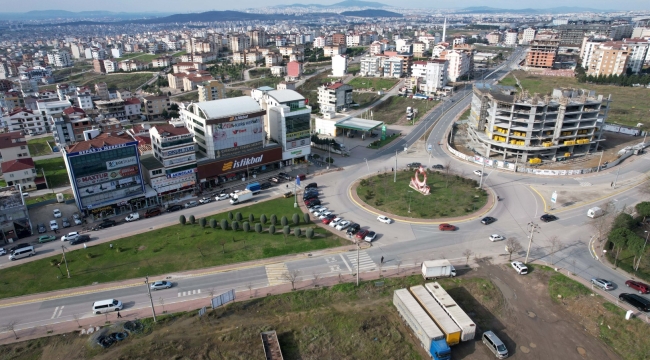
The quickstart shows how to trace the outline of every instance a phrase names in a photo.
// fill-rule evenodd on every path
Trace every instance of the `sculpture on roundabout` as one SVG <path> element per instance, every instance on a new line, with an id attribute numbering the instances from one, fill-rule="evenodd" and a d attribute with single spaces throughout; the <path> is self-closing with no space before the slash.
<path id="1" fill-rule="evenodd" d="M 414 176 L 411 179 L 409 186 L 410 187 L 424 195 L 430 195 L 430 187 L 426 184 L 427 176 L 426 169 L 422 166 L 416 169 Z M 422 174 L 423 178 L 421 181 L 418 174 Z"/>

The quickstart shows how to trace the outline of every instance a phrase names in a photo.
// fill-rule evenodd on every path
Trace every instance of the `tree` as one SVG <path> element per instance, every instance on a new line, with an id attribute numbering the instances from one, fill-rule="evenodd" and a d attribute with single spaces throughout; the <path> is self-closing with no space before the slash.
<path id="1" fill-rule="evenodd" d="M 261 224 L 260 223 L 256 223 L 254 227 L 256 232 L 257 233 L 261 233 L 263 229 Z"/>
<path id="2" fill-rule="evenodd" d="M 291 271 L 287 271 L 282 274 L 281 279 L 290 282 L 292 287 L 292 291 L 296 290 L 295 289 L 295 283 L 297 280 L 299 276 L 300 272 L 299 270 L 295 270 Z"/>
<path id="3" fill-rule="evenodd" d="M 6 331 L 10 331 L 13 332 L 14 335 L 16 340 L 19 339 L 19 338 L 16 333 L 15 328 L 17 324 L 17 320 L 12 320 L 7 323 L 6 323 L 4 327 Z"/>
<path id="4" fill-rule="evenodd" d="M 643 216 L 643 220 L 645 223 L 645 219 L 650 216 L 650 202 L 646 201 L 636 204 L 635 209 L 637 213 L 639 216 Z"/>
<path id="5" fill-rule="evenodd" d="M 234 219 L 234 214 L 232 212 L 228 212 L 228 220 L 231 221 Z"/>
<path id="6" fill-rule="evenodd" d="M 306 235 L 305 233 L 307 239 L 312 239 L 314 236 L 314 230 L 312 228 L 308 228 L 306 231 Z"/>
<path id="7" fill-rule="evenodd" d="M 163 298 L 161 297 L 160 296 L 158 301 L 162 308 L 162 312 L 165 313 L 165 309 L 164 308 L 165 302 Z"/>
<path id="8" fill-rule="evenodd" d="M 243 222 L 242 227 L 244 232 L 249 232 L 250 230 L 250 223 L 248 221 L 244 221 L 246 222 Z"/>
<path id="9" fill-rule="evenodd" d="M 608 240 L 613 244 L 615 252 L 615 266 L 617 265 L 617 261 L 621 250 L 626 247 L 628 238 L 635 234 L 631 230 L 624 228 L 615 228 L 608 236 Z"/>
<path id="10" fill-rule="evenodd" d="M 287 226 L 288 224 L 288 220 L 286 216 L 282 216 L 281 221 L 281 225 L 283 226 Z"/>
<path id="11" fill-rule="evenodd" d="M 228 230 L 228 221 L 225 219 L 221 219 L 220 224 L 221 229 L 226 230 Z"/>
<path id="12" fill-rule="evenodd" d="M 251 213 L 248 218 L 250 223 L 254 223 L 255 219 L 254 215 Z"/>
<path id="13" fill-rule="evenodd" d="M 561 244 L 560 239 L 556 236 L 554 235 L 549 238 L 550 247 L 551 263 L 551 265 L 555 263 L 554 259 L 554 255 L 556 251 L 558 251 Z"/>
<path id="14" fill-rule="evenodd" d="M 521 251 L 522 247 L 518 240 L 513 237 L 511 237 L 506 240 L 506 250 L 509 254 L 509 261 L 511 261 L 512 254 Z"/>
<path id="15" fill-rule="evenodd" d="M 597 240 L 602 241 L 605 237 L 606 233 L 609 231 L 615 208 L 613 202 L 609 202 L 603 204 L 599 206 L 603 211 L 603 215 L 595 218 L 590 221 L 590 225 L 593 227 L 596 232 Z"/>
<path id="16" fill-rule="evenodd" d="M 292 216 L 292 221 L 294 225 L 299 225 L 300 221 L 300 218 L 298 214 L 294 213 Z"/>
<path id="17" fill-rule="evenodd" d="M 636 272 L 638 268 L 638 264 L 636 264 L 641 262 L 636 260 L 638 259 L 640 260 L 642 255 L 644 251 L 644 246 L 645 240 L 635 234 L 633 234 L 627 238 L 627 248 L 631 251 L 634 256 L 633 262 L 632 264 Z"/>
<path id="18" fill-rule="evenodd" d="M 236 221 L 232 221 L 231 226 L 231 227 L 233 231 L 237 231 L 239 228 L 239 222 L 235 220 Z"/>
<path id="19" fill-rule="evenodd" d="M 270 225 L 268 229 L 269 234 L 274 235 L 276 230 L 275 225 Z"/>
<path id="20" fill-rule="evenodd" d="M 612 230 L 621 228 L 626 229 L 631 229 L 633 228 L 635 224 L 635 220 L 634 219 L 631 215 L 624 212 L 622 212 L 617 215 L 612 224 Z"/>
<path id="21" fill-rule="evenodd" d="M 283 228 L 283 232 L 285 240 L 285 241 L 287 240 L 287 236 L 291 234 L 290 233 L 291 231 L 289 226 L 284 226 Z"/>
<path id="22" fill-rule="evenodd" d="M 446 174 L 446 186 L 444 187 L 448 188 L 450 176 L 450 173 L 452 169 L 452 162 L 450 161 L 448 161 L 445 166 Z"/>
<path id="23" fill-rule="evenodd" d="M 195 224 L 195 219 L 194 215 L 190 215 L 188 221 L 189 219 L 189 223 L 191 224 Z"/>
<path id="24" fill-rule="evenodd" d="M 243 218 L 241 212 L 237 212 L 235 215 L 235 219 L 238 221 L 242 221 Z"/>
<path id="25" fill-rule="evenodd" d="M 270 218 L 270 222 L 272 225 L 276 225 L 277 223 L 277 216 L 274 214 L 272 214 Z"/>
<path id="26" fill-rule="evenodd" d="M 216 219 L 211 219 L 209 223 L 211 228 L 214 229 L 217 227 L 217 223 Z"/>
<path id="27" fill-rule="evenodd" d="M 466 265 L 468 265 L 469 259 L 472 254 L 473 254 L 472 250 L 468 249 L 467 249 L 462 253 L 466 258 Z"/>
<path id="28" fill-rule="evenodd" d="M 303 219 L 306 224 L 309 224 L 310 220 L 310 217 L 309 212 L 305 212 L 307 213 L 303 213 Z"/>
<path id="29" fill-rule="evenodd" d="M 179 221 L 181 225 L 185 225 L 186 223 L 186 219 L 184 215 L 180 215 L 179 217 Z"/>
<path id="30" fill-rule="evenodd" d="M 262 214 L 260 217 L 260 223 L 263 225 L 265 225 L 267 221 L 267 218 L 265 214 Z"/>
<path id="31" fill-rule="evenodd" d="M 295 229 L 294 227 L 294 234 L 296 237 L 300 237 L 301 235 L 301 229 L 296 227 Z"/>
<path id="32" fill-rule="evenodd" d="M 199 225 L 203 228 L 205 228 L 207 223 L 207 220 L 205 218 L 201 218 L 199 221 Z"/>

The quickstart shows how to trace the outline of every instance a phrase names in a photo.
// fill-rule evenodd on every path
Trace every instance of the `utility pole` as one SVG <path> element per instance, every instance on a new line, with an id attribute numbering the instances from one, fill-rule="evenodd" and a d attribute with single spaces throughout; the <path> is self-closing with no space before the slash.
<path id="1" fill-rule="evenodd" d="M 359 255 L 360 251 L 360 247 L 359 240 L 356 241 L 357 245 L 357 270 L 356 282 L 357 288 L 359 285 L 359 279 L 360 275 L 359 266 L 359 261 L 360 257 Z"/>
<path id="2" fill-rule="evenodd" d="M 525 262 L 523 263 L 527 264 L 531 247 L 533 240 L 533 238 L 535 231 L 538 227 L 538 225 L 532 222 L 531 222 L 527 225 L 531 227 L 530 232 L 529 238 L 529 242 L 526 255 Z"/>
<path id="3" fill-rule="evenodd" d="M 620 171 L 621 164 L 619 162 L 618 168 L 615 179 L 613 183 L 613 188 L 616 188 L 616 184 Z"/>
<path id="4" fill-rule="evenodd" d="M 67 273 L 67 277 L 69 278 L 71 277 L 70 274 L 66 258 L 65 253 L 65 246 L 63 245 L 61 246 L 62 248 L 64 262 L 66 266 Z"/>
<path id="5" fill-rule="evenodd" d="M 297 206 L 297 182 L 298 176 L 295 181 L 294 179 L 294 208 L 298 207 Z"/>
<path id="6" fill-rule="evenodd" d="M 486 158 L 483 158 L 483 164 L 481 172 L 480 180 L 479 184 L 479 188 L 482 188 L 482 184 L 484 176 L 486 163 Z M 488 149 L 486 151 L 489 155 L 489 149 Z M 489 157 L 488 155 L 487 157 Z"/>
<path id="7" fill-rule="evenodd" d="M 396 149 L 395 160 L 394 177 L 394 183 L 396 183 L 397 167 L 397 156 L 398 152 Z"/>
<path id="8" fill-rule="evenodd" d="M 604 150 L 600 152 L 602 153 L 601 154 L 598 167 L 597 172 L 599 172 L 601 168 L 602 159 L 604 154 Z"/>
<path id="9" fill-rule="evenodd" d="M 150 299 L 151 306 L 153 317 L 154 322 L 157 322 L 156 317 L 155 310 L 152 297 L 148 279 L 148 274 L 145 278 L 145 284 L 147 288 L 149 297 Z"/>

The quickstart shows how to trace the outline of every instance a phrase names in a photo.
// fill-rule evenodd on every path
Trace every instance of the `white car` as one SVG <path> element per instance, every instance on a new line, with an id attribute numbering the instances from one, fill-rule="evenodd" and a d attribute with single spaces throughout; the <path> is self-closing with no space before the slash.
<path id="1" fill-rule="evenodd" d="M 189 202 L 184 205 L 185 208 L 189 208 L 198 206 L 199 203 L 196 201 L 191 201 Z"/>
<path id="2" fill-rule="evenodd" d="M 4 248 L 0 248 L 0 255 L 4 255 L 6 254 L 6 250 Z"/>
<path id="3" fill-rule="evenodd" d="M 317 217 L 321 217 L 319 216 L 323 214 L 323 213 L 328 211 L 328 208 L 324 207 L 323 207 L 319 209 L 312 214 Z"/>
<path id="4" fill-rule="evenodd" d="M 376 233 L 373 231 L 369 231 L 367 235 L 366 235 L 364 239 L 366 242 L 370 242 L 374 241 L 376 237 Z"/>
<path id="5" fill-rule="evenodd" d="M 330 222 L 328 225 L 331 227 L 336 227 L 337 224 L 342 221 L 342 218 L 338 217 L 336 218 L 335 218 L 331 221 Z"/>
<path id="6" fill-rule="evenodd" d="M 56 230 L 60 229 L 59 228 L 58 224 L 56 220 L 51 220 L 49 224 L 50 228 L 52 231 Z"/>
<path id="7" fill-rule="evenodd" d="M 383 223 L 389 224 L 392 223 L 392 219 L 389 218 L 385 216 L 378 216 L 377 220 Z"/>
<path id="8" fill-rule="evenodd" d="M 54 209 L 53 212 L 55 218 L 61 218 L 62 216 L 62 214 L 60 210 L 58 209 Z"/>
<path id="9" fill-rule="evenodd" d="M 347 228 L 350 224 L 350 222 L 346 220 L 343 220 L 339 222 L 338 223 L 335 228 L 335 229 L 339 230 L 343 230 Z"/>
<path id="10" fill-rule="evenodd" d="M 75 225 L 81 225 L 82 223 L 82 221 L 78 213 L 75 213 L 71 216 L 73 216 L 73 218 Z"/>
<path id="11" fill-rule="evenodd" d="M 229 194 L 218 194 L 220 195 L 216 195 L 215 198 L 216 201 L 219 201 L 228 199 L 230 197 Z"/>
<path id="12" fill-rule="evenodd" d="M 502 236 L 498 234 L 492 234 L 491 236 L 490 234 L 489 240 L 493 242 L 496 241 L 500 241 L 505 240 L 505 237 Z"/>
<path id="13" fill-rule="evenodd" d="M 322 211 L 327 210 L 327 208 L 319 205 L 320 206 L 316 206 L 310 209 L 310 210 L 315 216 L 318 212 Z"/>
<path id="14" fill-rule="evenodd" d="M 211 198 L 207 197 L 205 197 L 199 200 L 200 205 L 201 204 L 206 204 L 210 202 L 211 202 Z"/>
<path id="15" fill-rule="evenodd" d="M 61 237 L 61 241 L 71 241 L 76 239 L 81 235 L 77 232 L 71 232 Z"/>
<path id="16" fill-rule="evenodd" d="M 474 170 L 473 173 L 478 176 L 483 176 L 483 174 L 481 170 Z"/>
<path id="17" fill-rule="evenodd" d="M 320 212 L 318 216 L 321 221 L 323 219 L 330 215 L 332 215 L 332 212 L 330 211 L 323 211 L 325 212 Z"/>
<path id="18" fill-rule="evenodd" d="M 513 261 L 512 263 L 511 261 L 511 266 L 516 270 L 518 274 L 523 275 L 527 274 L 528 273 L 528 269 L 526 266 L 526 265 L 519 261 Z"/>

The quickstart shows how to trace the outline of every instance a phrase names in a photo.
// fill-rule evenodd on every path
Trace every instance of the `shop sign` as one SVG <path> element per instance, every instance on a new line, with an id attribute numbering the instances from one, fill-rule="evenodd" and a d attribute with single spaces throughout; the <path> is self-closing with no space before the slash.
<path id="1" fill-rule="evenodd" d="M 78 187 L 83 187 L 117 179 L 124 177 L 134 176 L 138 174 L 138 166 L 130 166 L 118 170 L 103 172 L 86 176 L 82 176 L 75 179 Z"/>
<path id="2" fill-rule="evenodd" d="M 164 151 L 163 152 L 163 156 L 172 156 L 182 154 L 188 152 L 196 151 L 195 150 L 194 145 L 189 146 L 185 147 L 182 148 Z"/>
<path id="3" fill-rule="evenodd" d="M 179 171 L 181 172 L 172 173 L 167 175 L 167 178 L 173 178 L 181 176 L 188 175 L 194 173 L 196 169 L 187 169 L 189 170 Z"/>
<path id="4" fill-rule="evenodd" d="M 125 147 L 130 146 L 131 146 L 138 143 L 136 142 L 128 142 L 130 143 L 126 143 L 108 146 L 103 147 L 99 148 L 93 148 L 86 150 L 74 153 L 71 153 L 67 155 L 70 156 L 82 155 L 101 152 Z"/>
<path id="5" fill-rule="evenodd" d="M 291 154 L 295 156 L 298 156 L 302 154 L 302 150 L 298 150 L 296 151 L 292 151 Z"/>
<path id="6" fill-rule="evenodd" d="M 108 161 L 106 162 L 106 166 L 107 170 L 111 170 L 117 168 L 123 167 L 131 165 L 136 165 L 137 163 L 137 157 L 134 156 L 132 157 Z"/>

